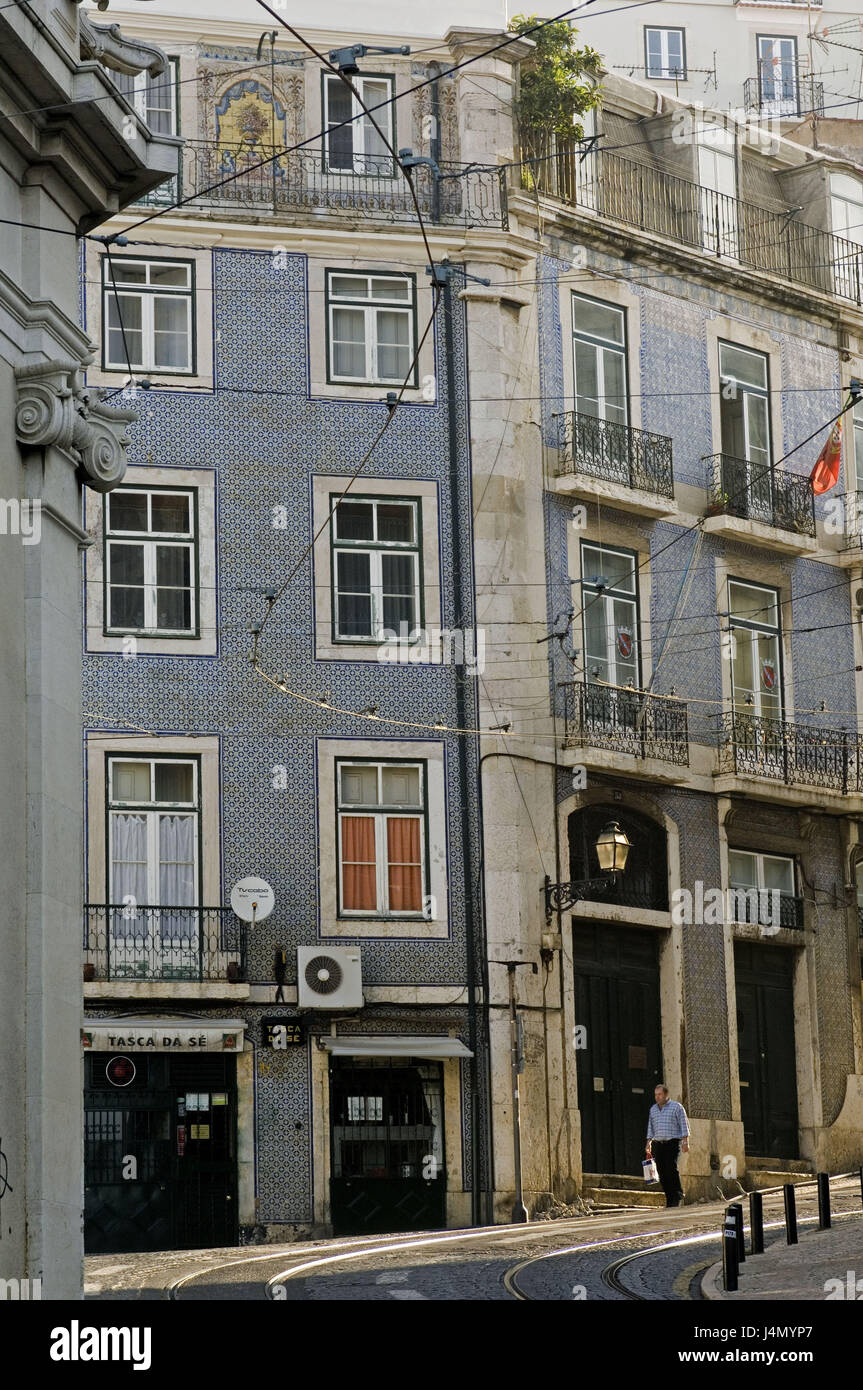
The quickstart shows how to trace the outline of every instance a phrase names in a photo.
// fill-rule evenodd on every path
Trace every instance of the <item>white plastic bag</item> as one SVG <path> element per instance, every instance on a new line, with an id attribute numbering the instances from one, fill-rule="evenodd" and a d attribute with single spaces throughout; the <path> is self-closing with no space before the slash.
<path id="1" fill-rule="evenodd" d="M 650 1158 L 645 1157 L 643 1161 L 643 1175 L 645 1183 L 655 1183 L 659 1181 L 658 1172 L 655 1162 L 652 1157 Z"/>

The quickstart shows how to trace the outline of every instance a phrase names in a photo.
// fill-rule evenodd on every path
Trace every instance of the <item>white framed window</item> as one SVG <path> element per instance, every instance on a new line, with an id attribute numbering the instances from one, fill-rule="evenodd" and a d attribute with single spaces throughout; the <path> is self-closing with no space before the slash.
<path id="1" fill-rule="evenodd" d="M 103 309 L 103 369 L 108 370 L 147 370 L 183 374 L 194 373 L 193 305 L 194 289 L 193 262 L 177 260 L 147 260 L 130 257 L 108 257 L 102 257 Z"/>
<path id="2" fill-rule="evenodd" d="M 196 491 L 137 488 L 120 488 L 105 496 L 105 634 L 127 632 L 157 635 L 195 636 L 198 628 L 197 582 L 198 564 L 196 526 Z"/>
<path id="3" fill-rule="evenodd" d="M 338 829 L 339 916 L 422 917 L 427 882 L 426 859 L 427 825 L 426 768 L 423 762 L 413 763 L 339 760 L 336 764 L 336 785 Z"/>
<path id="4" fill-rule="evenodd" d="M 342 79 L 333 74 L 323 74 L 323 115 L 325 167 L 328 172 L 357 174 L 367 176 L 376 175 L 391 178 L 394 174 L 393 159 L 390 150 L 359 102 Z M 377 125 L 393 146 L 393 115 L 394 77 L 385 75 L 354 75 L 351 80 L 364 105 L 372 114 Z"/>
<path id="5" fill-rule="evenodd" d="M 778 590 L 730 578 L 728 585 L 732 664 L 732 695 L 734 710 L 738 714 L 774 719 L 782 718 L 782 681 L 779 606 Z"/>
<path id="6" fill-rule="evenodd" d="M 846 174 L 831 174 L 830 179 L 831 209 L 831 224 L 833 233 L 863 246 L 863 182 Z"/>
<path id="7" fill-rule="evenodd" d="M 154 134 L 175 136 L 178 132 L 177 102 L 178 58 L 169 58 L 167 71 L 155 77 L 145 71 L 134 75 L 115 72 L 111 74 L 114 83 Z"/>
<path id="8" fill-rule="evenodd" d="M 729 849 L 729 882 L 732 920 L 738 922 L 798 926 L 796 913 L 782 909 L 781 898 L 785 899 L 789 907 L 794 907 L 788 900 L 795 898 L 795 861 L 791 857 L 748 851 Z M 773 922 L 773 893 L 781 894 L 779 920 Z"/>
<path id="9" fill-rule="evenodd" d="M 761 36 L 757 37 L 759 92 L 760 109 L 763 113 L 781 116 L 797 115 L 799 107 L 797 49 L 797 39 L 792 36 Z"/>
<path id="10" fill-rule="evenodd" d="M 626 310 L 609 303 L 573 293 L 572 298 L 572 321 L 574 364 L 575 408 L 577 413 L 623 425 L 628 423 L 628 390 L 626 348 Z"/>
<path id="11" fill-rule="evenodd" d="M 109 849 L 108 880 L 109 901 L 112 907 L 134 906 L 191 907 L 198 903 L 199 826 L 198 759 L 142 757 L 131 755 L 113 755 L 108 758 L 107 787 L 109 819 L 108 836 Z M 135 924 L 134 914 L 125 920 Z"/>
<path id="12" fill-rule="evenodd" d="M 332 522 L 334 640 L 391 640 L 409 636 L 421 626 L 421 569 L 419 499 L 371 498 L 348 498 L 338 503 Z"/>
<path id="13" fill-rule="evenodd" d="M 645 76 L 650 79 L 686 79 L 685 29 L 681 28 L 662 28 L 645 26 L 644 32 L 645 52 Z"/>
<path id="14" fill-rule="evenodd" d="M 411 275 L 390 276 L 357 274 L 332 270 L 327 273 L 328 380 L 334 382 L 353 382 L 364 384 L 402 385 L 410 371 L 414 356 L 415 322 L 415 282 Z M 411 384 L 416 384 L 416 370 L 414 366 Z"/>
<path id="15" fill-rule="evenodd" d="M 617 686 L 639 688 L 638 604 L 635 555 L 628 551 L 620 551 L 582 541 L 581 557 L 584 663 L 585 677 L 588 682 L 602 682 Z"/>

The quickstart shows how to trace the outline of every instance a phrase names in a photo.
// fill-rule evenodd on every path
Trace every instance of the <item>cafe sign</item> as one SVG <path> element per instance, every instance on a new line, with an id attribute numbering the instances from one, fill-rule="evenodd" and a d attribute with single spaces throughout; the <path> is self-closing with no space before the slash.
<path id="1" fill-rule="evenodd" d="M 243 1050 L 244 1024 L 236 1020 L 207 1020 L 205 1024 L 190 1025 L 187 1019 L 178 1024 L 171 1020 L 118 1019 L 114 1020 L 101 1020 L 82 1029 L 82 1046 L 85 1051 L 162 1052 L 193 1054 L 205 1052 L 238 1053 Z"/>

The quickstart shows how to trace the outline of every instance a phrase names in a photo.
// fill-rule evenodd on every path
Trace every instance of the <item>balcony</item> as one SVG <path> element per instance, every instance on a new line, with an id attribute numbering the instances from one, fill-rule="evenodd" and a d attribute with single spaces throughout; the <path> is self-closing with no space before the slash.
<path id="1" fill-rule="evenodd" d="M 800 555 L 817 550 L 813 489 L 808 477 L 787 472 L 725 454 L 703 457 L 712 477 L 712 498 L 703 530 L 728 538 L 759 542 L 782 553 Z"/>
<path id="2" fill-rule="evenodd" d="M 727 919 L 734 923 L 795 930 L 802 930 L 804 926 L 804 898 L 773 890 L 731 886 L 727 891 L 729 911 Z"/>
<path id="3" fill-rule="evenodd" d="M 791 786 L 813 787 L 844 794 L 863 792 L 863 739 L 847 730 L 791 723 L 781 719 L 766 718 L 735 711 L 723 716 L 719 762 L 720 772 L 765 779 Z"/>
<path id="4" fill-rule="evenodd" d="M 843 549 L 838 552 L 838 559 L 841 566 L 846 567 L 863 565 L 863 491 L 855 490 L 847 490 L 844 496 L 845 520 Z M 830 531 L 833 523 L 828 520 L 825 528 Z"/>
<path id="5" fill-rule="evenodd" d="M 795 210 L 777 211 L 724 194 L 646 164 L 600 149 L 589 153 L 576 144 L 530 166 L 524 173 L 525 184 L 533 191 L 556 198 L 589 215 L 600 230 L 609 221 L 653 235 L 662 244 L 670 242 L 720 260 L 729 266 L 762 272 L 802 288 L 863 304 L 863 246 L 796 220 Z"/>
<path id="6" fill-rule="evenodd" d="M 578 412 L 567 412 L 563 417 L 563 437 L 556 483 L 557 492 L 625 506 L 627 511 L 644 515 L 663 516 L 673 512 L 674 492 L 671 440 L 661 435 Z"/>
<path id="7" fill-rule="evenodd" d="M 166 206 L 182 198 L 184 208 L 227 214 L 298 214 L 322 216 L 332 213 L 366 221 L 397 223 L 417 223 L 417 211 L 407 180 L 387 157 L 364 155 L 361 168 L 339 169 L 328 167 L 322 152 L 308 149 L 281 153 L 282 146 L 188 140 L 183 145 L 182 179 L 179 188 L 173 179 L 146 196 L 145 205 Z M 431 223 L 468 228 L 478 226 L 507 227 L 505 170 L 442 162 L 438 178 L 426 164 L 413 167 L 411 179 L 422 216 Z"/>
<path id="8" fill-rule="evenodd" d="M 84 981 L 98 983 L 115 982 L 127 985 L 150 982 L 170 984 L 240 984 L 247 979 L 247 926 L 227 907 L 133 907 L 122 905 L 86 904 L 84 910 Z"/>
<path id="9" fill-rule="evenodd" d="M 559 683 L 564 693 L 564 747 L 603 749 L 612 754 L 624 754 L 646 762 L 672 765 L 676 768 L 689 767 L 689 749 L 686 703 L 675 698 L 581 682 Z M 667 776 L 651 773 L 661 780 L 679 781 L 679 774 Z"/>
<path id="10" fill-rule="evenodd" d="M 807 76 L 799 79 L 795 74 L 787 81 L 777 80 L 770 71 L 764 79 L 757 76 L 746 80 L 744 84 L 744 109 L 779 118 L 791 118 L 811 114 L 824 115 L 824 83 Z"/>

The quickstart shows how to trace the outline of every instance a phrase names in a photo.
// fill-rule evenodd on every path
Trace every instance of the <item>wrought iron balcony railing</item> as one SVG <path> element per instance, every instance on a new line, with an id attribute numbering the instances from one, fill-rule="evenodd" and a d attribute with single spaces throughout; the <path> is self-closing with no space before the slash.
<path id="1" fill-rule="evenodd" d="M 824 115 L 824 83 L 807 76 L 793 75 L 785 81 L 776 78 L 771 67 L 765 74 L 747 79 L 744 84 L 744 110 L 780 117 L 790 117 L 811 114 Z"/>
<path id="2" fill-rule="evenodd" d="M 858 905 L 857 912 L 858 928 L 861 941 L 863 941 L 863 906 Z"/>
<path id="3" fill-rule="evenodd" d="M 842 792 L 858 792 L 863 790 L 863 739 L 847 730 L 791 723 L 781 719 L 756 716 L 745 712 L 734 711 L 723 716 L 720 749 L 720 770 L 781 781 L 789 785 L 809 785 Z"/>
<path id="4" fill-rule="evenodd" d="M 814 493 L 808 477 L 787 472 L 725 454 L 704 457 L 702 461 L 711 465 L 713 481 L 713 506 L 733 516 L 761 522 L 769 526 L 811 537 L 815 537 Z"/>
<path id="5" fill-rule="evenodd" d="M 689 747 L 686 703 L 673 697 L 655 695 L 581 682 L 565 682 L 560 687 L 564 693 L 565 746 L 587 745 L 644 758 L 653 758 L 684 766 L 689 764 Z"/>
<path id="6" fill-rule="evenodd" d="M 804 926 L 804 899 L 774 890 L 737 887 L 729 887 L 727 894 L 730 921 L 742 924 L 751 924 L 767 927 L 802 930 Z"/>
<path id="7" fill-rule="evenodd" d="M 146 203 L 163 207 L 182 196 L 185 207 L 218 211 L 323 213 L 334 212 L 373 221 L 415 223 L 418 214 L 406 179 L 388 156 L 356 156 L 350 168 L 331 167 L 320 150 L 297 150 L 282 154 L 281 147 L 268 144 L 185 140 L 183 148 L 181 185 L 171 179 L 147 196 Z M 414 166 L 411 174 L 415 195 L 424 219 L 446 225 L 506 227 L 506 170 L 449 163 L 441 163 L 439 179 L 427 165 Z"/>
<path id="8" fill-rule="evenodd" d="M 540 146 L 540 156 L 523 167 L 523 183 L 530 189 L 559 199 L 578 209 L 596 214 L 599 224 L 611 220 L 732 263 L 768 273 L 788 282 L 863 304 L 863 245 L 796 220 L 796 210 L 778 211 L 730 196 L 668 173 L 652 165 L 599 149 L 589 151 L 577 144 L 546 156 Z M 529 141 L 524 155 L 531 160 Z"/>
<path id="9" fill-rule="evenodd" d="M 84 949 L 85 977 L 97 981 L 118 981 L 237 982 L 246 979 L 247 959 L 247 926 L 227 907 L 168 907 L 86 904 L 84 910 Z"/>
<path id="10" fill-rule="evenodd" d="M 672 455 L 672 441 L 664 436 L 579 412 L 567 412 L 564 416 L 563 444 L 560 467 L 560 475 L 581 474 L 672 499 L 674 495 Z"/>

